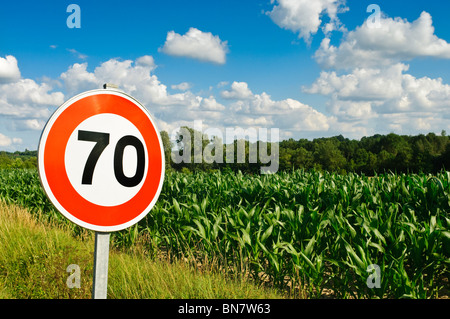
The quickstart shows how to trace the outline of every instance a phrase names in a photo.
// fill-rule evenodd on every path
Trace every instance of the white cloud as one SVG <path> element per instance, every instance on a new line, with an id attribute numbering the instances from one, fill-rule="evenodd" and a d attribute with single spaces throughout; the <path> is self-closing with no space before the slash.
<path id="1" fill-rule="evenodd" d="M 176 85 L 171 85 L 171 88 L 175 90 L 185 91 L 190 89 L 193 86 L 189 83 L 187 82 L 183 82 L 181 83 L 180 83 Z"/>
<path id="2" fill-rule="evenodd" d="M 70 91 L 71 95 L 80 93 L 86 90 L 100 88 L 102 84 L 107 82 L 116 84 L 122 90 L 133 96 L 146 106 L 152 115 L 159 121 L 174 122 L 180 120 L 193 120 L 199 116 L 200 104 L 203 98 L 195 95 L 189 91 L 175 94 L 169 94 L 167 90 L 167 86 L 161 83 L 156 75 L 151 72 L 157 67 L 147 55 L 145 59 L 139 58 L 136 61 L 128 60 L 121 61 L 117 59 L 111 59 L 102 63 L 91 72 L 87 71 L 87 64 L 74 64 L 65 72 L 61 74 L 61 78 L 64 82 L 68 91 Z M 202 114 L 206 118 L 213 118 L 217 119 L 217 115 L 204 108 Z M 212 103 L 203 102 L 203 107 L 212 107 Z"/>
<path id="3" fill-rule="evenodd" d="M 19 81 L 12 83 L 5 84 L 0 86 L 0 97 L 2 97 L 4 101 L 18 105 L 20 104 L 25 105 L 37 105 L 48 106 L 57 105 L 63 103 L 64 95 L 60 92 L 49 92 L 53 89 L 49 84 L 45 83 L 38 84 L 34 80 L 28 79 L 20 79 Z"/>
<path id="4" fill-rule="evenodd" d="M 120 61 L 117 59 L 111 59 L 101 64 L 95 68 L 92 73 L 87 70 L 88 64 L 84 63 L 80 64 L 76 63 L 69 67 L 67 71 L 62 73 L 60 77 L 63 81 L 67 91 L 71 95 L 75 95 L 84 91 L 101 88 L 104 83 L 113 83 L 119 86 L 119 88 L 131 94 L 139 95 L 136 97 L 148 103 L 167 104 L 169 99 L 166 86 L 161 84 L 155 75 L 151 75 L 151 71 L 155 68 L 154 60 L 148 56 L 144 56 L 137 59 L 135 63 L 131 60 Z"/>
<path id="5" fill-rule="evenodd" d="M 204 110 L 215 111 L 221 111 L 225 110 L 225 106 L 217 102 L 215 98 L 212 96 L 208 97 L 210 98 L 204 98 L 202 99 L 200 104 L 200 108 Z"/>
<path id="6" fill-rule="evenodd" d="M 312 1 L 308 0 L 277 0 L 278 5 L 275 5 L 271 11 L 267 13 L 270 17 L 279 27 L 299 33 L 299 38 L 303 38 L 306 42 L 310 42 L 310 36 L 316 34 L 319 28 L 322 24 L 322 19 L 324 15 L 328 16 L 330 20 L 323 28 L 324 33 L 327 33 L 341 27 L 337 14 L 349 10 L 345 6 L 345 0 L 316 0 Z M 270 1 L 274 4 L 274 0 Z"/>
<path id="7" fill-rule="evenodd" d="M 29 129 L 36 130 L 41 130 L 45 126 L 45 122 L 37 120 L 38 119 L 29 119 L 25 121 L 25 127 Z"/>
<path id="8" fill-rule="evenodd" d="M 14 56 L 8 55 L 4 58 L 0 58 L 0 83 L 4 83 L 13 82 L 17 80 L 21 77 L 20 71 L 18 67 L 17 59 Z"/>
<path id="9" fill-rule="evenodd" d="M 184 35 L 177 34 L 173 30 L 167 33 L 165 45 L 159 50 L 169 55 L 183 57 L 187 57 L 200 60 L 200 61 L 209 62 L 220 64 L 224 64 L 226 61 L 226 54 L 228 51 L 227 41 L 221 41 L 219 37 L 209 32 L 204 32 L 194 28 L 190 28 L 188 32 Z"/>
<path id="10" fill-rule="evenodd" d="M 322 68 L 331 70 L 323 70 L 313 84 L 303 88 L 303 92 L 328 96 L 327 109 L 336 119 L 334 123 L 330 120 L 333 130 L 337 128 L 353 134 L 367 134 L 395 132 L 401 134 L 414 134 L 449 128 L 448 118 L 450 118 L 450 85 L 444 83 L 441 78 L 431 78 L 426 76 L 418 78 L 408 73 L 410 67 L 403 62 L 418 58 L 433 58 L 450 59 L 450 44 L 436 36 L 431 17 L 427 12 L 422 12 L 419 18 L 412 22 L 399 18 L 390 18 L 382 14 L 379 25 L 375 26 L 366 21 L 354 30 L 345 34 L 338 46 L 331 45 L 331 38 L 323 39 L 320 47 L 315 54 L 315 59 Z"/>
<path id="11" fill-rule="evenodd" d="M 150 70 L 151 71 L 155 69 L 156 67 L 156 65 L 152 56 L 146 55 L 136 59 L 136 65 L 142 66 Z"/>
<path id="12" fill-rule="evenodd" d="M 354 69 L 351 73 L 338 76 L 335 71 L 330 72 L 322 71 L 319 78 L 314 82 L 310 88 L 305 88 L 304 91 L 308 93 L 337 96 L 341 99 L 362 100 L 381 100 L 395 97 L 401 94 L 402 90 L 402 72 L 407 70 L 408 66 L 401 64 L 397 64 L 390 67 L 379 69 L 358 68 Z"/>
<path id="13" fill-rule="evenodd" d="M 87 71 L 87 63 L 78 64 L 80 63 L 76 63 L 70 66 L 66 72 L 62 73 L 60 77 L 63 81 L 66 89 L 69 95 L 73 95 L 76 93 L 80 93 L 83 91 L 100 87 L 101 83 L 97 79 L 94 74 Z"/>
<path id="14" fill-rule="evenodd" d="M 102 83 L 111 82 L 117 84 L 120 88 L 139 99 L 144 103 L 161 105 L 188 105 L 192 103 L 191 99 L 193 96 L 191 93 L 187 92 L 170 95 L 167 91 L 167 86 L 161 83 L 156 76 L 150 73 L 156 67 L 153 65 L 145 65 L 138 63 L 133 64 L 131 60 L 120 61 L 116 59 L 110 59 L 94 69 L 94 74 L 98 83 Z"/>
<path id="15" fill-rule="evenodd" d="M 419 57 L 428 57 L 450 59 L 450 44 L 444 40 L 437 37 L 434 33 L 434 28 L 432 24 L 432 17 L 426 12 L 422 12 L 419 18 L 411 23 L 403 19 L 395 18 L 380 17 L 380 27 L 374 27 L 366 22 L 353 31 L 349 32 L 340 45 L 336 47 L 330 44 L 330 38 L 323 39 L 320 48 L 316 51 L 315 56 L 316 61 L 324 68 L 347 69 L 359 67 L 366 67 L 385 66 Z"/>
<path id="16" fill-rule="evenodd" d="M 1 133 L 0 134 L 0 146 L 3 147 L 10 146 L 13 144 L 20 144 L 23 142 L 21 138 L 19 138 L 15 137 L 11 138 Z"/>
<path id="17" fill-rule="evenodd" d="M 281 128 L 288 128 L 292 130 L 300 132 L 303 131 L 326 131 L 330 129 L 330 122 L 331 118 L 316 110 L 310 106 L 289 98 L 281 101 L 273 101 L 266 104 L 264 113 L 271 114 L 274 121 Z"/>
<path id="18" fill-rule="evenodd" d="M 234 81 L 231 86 L 231 90 L 225 90 L 221 92 L 221 96 L 226 99 L 247 99 L 252 97 L 253 93 L 249 90 L 248 85 L 246 82 L 238 82 Z"/>
<path id="19" fill-rule="evenodd" d="M 53 88 L 51 84 L 46 82 L 47 78 L 44 77 L 39 83 L 31 79 L 23 79 L 19 78 L 12 82 L 0 84 L 0 119 L 2 123 L 2 128 L 8 130 L 4 133 L 9 135 L 16 134 L 10 132 L 41 130 L 51 114 L 51 109 L 56 107 L 64 102 L 64 94 L 60 92 L 53 92 Z M 17 148 L 24 140 L 20 137 L 10 137 L 0 134 L 0 146 L 12 149 Z M 13 56 L 8 60 L 14 61 L 13 65 L 17 66 L 17 61 Z M 38 145 L 27 145 L 28 148 L 36 149 Z M 18 69 L 13 73 L 20 74 Z M 39 137 L 37 133 L 36 138 Z"/>
<path id="20" fill-rule="evenodd" d="M 230 104 L 230 110 L 234 112 L 227 119 L 227 124 L 239 124 L 261 126 L 266 127 L 271 126 L 283 129 L 297 131 L 326 131 L 330 128 L 329 121 L 330 119 L 310 106 L 290 98 L 278 101 L 272 100 L 271 96 L 265 92 L 258 94 L 253 94 L 248 87 L 247 82 L 233 82 L 231 90 L 221 92 L 223 97 L 233 97 L 236 100 Z"/>
<path id="21" fill-rule="evenodd" d="M 45 83 L 38 84 L 34 80 L 28 79 L 20 79 L 18 82 L 11 83 L 0 85 L 0 115 L 2 115 L 18 119 L 31 118 L 46 119 L 50 114 L 49 107 L 57 106 L 63 103 L 64 99 L 64 95 L 60 92 L 49 92 L 53 89 L 51 86 Z"/>
<path id="22" fill-rule="evenodd" d="M 11 145 L 12 141 L 9 137 L 0 133 L 0 146 L 7 146 Z"/>
<path id="23" fill-rule="evenodd" d="M 310 87 L 302 89 L 308 93 L 325 95 L 330 97 L 329 105 L 329 111 L 333 114 L 344 120 L 369 119 L 382 114 L 429 112 L 435 116 L 450 116 L 450 85 L 444 84 L 441 78 L 434 79 L 427 77 L 417 78 L 404 72 L 408 70 L 408 66 L 400 63 L 388 67 L 368 69 L 357 68 L 350 73 L 338 76 L 335 72 L 321 72 L 320 76 Z"/>
<path id="24" fill-rule="evenodd" d="M 384 114 L 380 115 L 380 119 L 376 123 L 375 130 L 378 132 L 395 132 L 399 134 L 416 135 L 420 132 L 423 133 L 433 132 L 438 133 L 443 129 L 447 131 L 450 127 L 449 121 L 438 114 L 431 112 L 411 112 L 409 113 L 404 113 Z"/>

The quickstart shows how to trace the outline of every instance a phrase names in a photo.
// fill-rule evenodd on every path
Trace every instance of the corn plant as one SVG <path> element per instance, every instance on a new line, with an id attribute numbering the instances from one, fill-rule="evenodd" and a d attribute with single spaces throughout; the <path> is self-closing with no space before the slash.
<path id="1" fill-rule="evenodd" d="M 355 174 L 340 175 L 326 172 L 298 170 L 263 176 L 235 173 L 200 173 L 192 174 L 168 172 L 158 201 L 146 217 L 133 227 L 113 234 L 114 245 L 127 248 L 141 238 L 146 240 L 149 252 L 166 251 L 168 255 L 188 257 L 201 262 L 206 260 L 231 274 L 244 274 L 279 287 L 299 286 L 306 290 L 310 297 L 320 297 L 325 288 L 332 290 L 336 298 L 427 298 L 440 296 L 448 286 L 450 251 L 449 213 L 450 205 L 450 173 L 443 171 L 434 176 L 422 174 L 389 174 L 377 175 L 372 178 Z M 39 212 L 61 222 L 66 222 L 50 203 L 41 188 L 36 170 L 6 170 L 0 172 L 0 196 L 5 201 L 27 207 L 33 212 Z M 370 265 L 378 265 L 381 271 L 380 287 L 369 288 L 367 284 L 368 270 Z"/>

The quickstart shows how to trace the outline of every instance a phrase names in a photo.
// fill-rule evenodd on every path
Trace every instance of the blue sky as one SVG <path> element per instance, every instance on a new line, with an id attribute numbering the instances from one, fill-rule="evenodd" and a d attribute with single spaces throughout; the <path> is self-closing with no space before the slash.
<path id="1" fill-rule="evenodd" d="M 355 139 L 379 133 L 417 134 L 450 130 L 450 36 L 449 1 L 423 1 L 300 0 L 192 1 L 72 1 L 19 1 L 3 3 L 0 9 L 0 150 L 36 149 L 42 129 L 52 112 L 65 100 L 86 90 L 100 88 L 103 81 L 117 83 L 123 90 L 139 99 L 155 117 L 159 129 L 171 133 L 181 125 L 193 126 L 193 120 L 202 120 L 204 128 L 216 127 L 223 130 L 228 127 L 280 128 L 280 138 L 310 138 L 339 135 Z M 77 4 L 80 9 L 81 28 L 68 28 L 66 21 L 72 12 L 65 12 L 70 4 Z M 376 3 L 382 11 L 378 25 L 369 25 L 367 7 Z"/>

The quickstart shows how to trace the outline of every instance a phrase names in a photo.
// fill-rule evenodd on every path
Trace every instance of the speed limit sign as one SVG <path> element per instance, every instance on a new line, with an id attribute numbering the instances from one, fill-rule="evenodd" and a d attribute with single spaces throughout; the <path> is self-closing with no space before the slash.
<path id="1" fill-rule="evenodd" d="M 101 232 L 117 231 L 128 227 L 138 222 L 149 212 L 157 200 L 163 184 L 165 163 L 163 145 L 156 126 L 146 108 L 133 98 L 121 91 L 112 89 L 103 89 L 84 92 L 70 99 L 60 106 L 51 117 L 43 130 L 39 144 L 38 157 L 38 165 L 41 182 L 47 195 L 56 208 L 71 221 L 85 228 Z"/>

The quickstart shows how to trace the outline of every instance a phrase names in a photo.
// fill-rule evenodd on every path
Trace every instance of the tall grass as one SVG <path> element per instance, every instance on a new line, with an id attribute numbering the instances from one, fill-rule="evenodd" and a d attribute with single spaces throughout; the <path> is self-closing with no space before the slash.
<path id="1" fill-rule="evenodd" d="M 229 173 L 200 173 L 196 174 L 168 173 L 159 199 L 147 217 L 133 227 L 113 234 L 114 247 L 127 248 L 144 237 L 147 252 L 154 255 L 163 251 L 171 256 L 206 262 L 229 274 L 239 274 L 280 287 L 290 286 L 292 293 L 307 288 L 309 297 L 320 297 L 324 291 L 332 291 L 336 298 L 435 298 L 448 293 L 448 266 L 450 262 L 450 195 L 450 174 L 444 171 L 434 176 L 422 174 L 385 174 L 370 178 L 354 174 L 341 175 L 324 172 L 307 172 L 298 170 L 288 173 L 258 176 Z M 36 182 L 36 172 L 0 172 L 0 196 L 49 215 L 61 218 L 50 205 Z M 368 266 L 377 264 L 381 271 L 381 287 L 372 289 L 367 286 Z M 13 186 L 12 179 L 27 181 L 19 187 Z"/>
<path id="2" fill-rule="evenodd" d="M 85 232 L 82 239 L 73 237 L 73 233 L 66 227 L 39 222 L 26 210 L 13 205 L 7 205 L 0 199 L 0 298 L 91 298 L 94 237 L 91 232 Z M 108 298 L 116 299 L 163 298 L 224 298 L 228 299 L 243 298 L 281 298 L 285 296 L 275 290 L 256 286 L 246 281 L 231 280 L 208 269 L 201 271 L 182 261 L 169 263 L 166 259 L 151 259 L 140 248 L 126 253 L 111 249 L 108 284 Z M 81 276 L 80 288 L 69 288 L 66 283 L 69 274 L 66 270 L 71 263 L 80 266 Z"/>
<path id="3" fill-rule="evenodd" d="M 92 254 L 93 236 L 84 236 L 84 240 L 75 240 L 70 233 L 54 225 L 37 223 L 35 218 L 24 209 L 10 204 L 6 205 L 3 200 L 0 200 L 0 284 L 1 298 L 18 298 L 22 299 L 33 298 L 85 298 L 90 294 L 93 262 Z M 81 285 L 79 289 L 68 289 L 66 282 L 69 273 L 65 271 L 70 264 L 76 264 L 80 266 L 81 274 Z"/>

